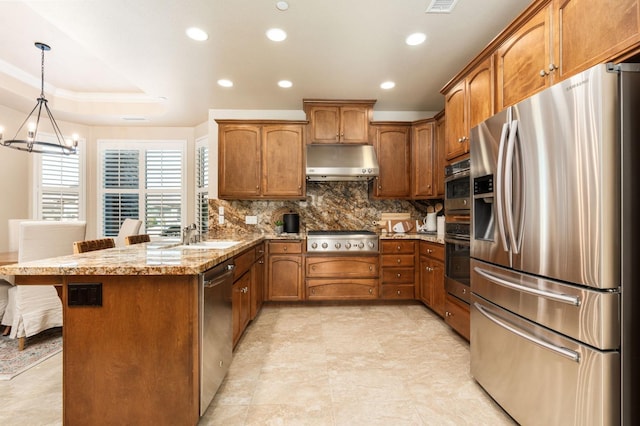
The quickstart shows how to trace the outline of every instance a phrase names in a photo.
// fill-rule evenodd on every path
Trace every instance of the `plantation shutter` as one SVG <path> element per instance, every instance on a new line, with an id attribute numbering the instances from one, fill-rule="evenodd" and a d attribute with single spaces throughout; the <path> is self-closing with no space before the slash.
<path id="1" fill-rule="evenodd" d="M 196 151 L 196 211 L 196 215 L 198 226 L 202 233 L 208 232 L 208 198 L 209 164 L 208 149 L 206 138 L 203 143 L 198 145 Z"/>
<path id="2" fill-rule="evenodd" d="M 140 214 L 139 204 L 140 154 L 138 150 L 128 150 L 106 149 L 103 154 L 103 174 L 102 178 L 104 191 L 102 203 L 103 207 L 103 235 L 108 236 L 117 236 L 120 227 L 125 218 L 138 218 Z"/>
<path id="3" fill-rule="evenodd" d="M 40 157 L 40 196 L 38 202 L 39 217 L 44 220 L 80 219 L 80 196 L 81 192 L 80 183 L 80 153 L 66 156 L 54 154 L 48 154 L 42 153 Z"/>

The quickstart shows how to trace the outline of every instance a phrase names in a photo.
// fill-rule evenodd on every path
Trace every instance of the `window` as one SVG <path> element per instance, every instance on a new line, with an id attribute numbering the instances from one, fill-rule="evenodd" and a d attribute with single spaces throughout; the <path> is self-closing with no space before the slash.
<path id="1" fill-rule="evenodd" d="M 125 218 L 142 218 L 144 227 L 139 231 L 153 235 L 179 235 L 184 212 L 183 202 L 186 198 L 183 187 L 184 175 L 183 159 L 186 142 L 166 141 L 137 141 L 131 142 L 109 141 L 99 141 L 100 174 L 99 203 L 101 231 L 104 236 L 116 236 Z"/>
<path id="2" fill-rule="evenodd" d="M 206 137 L 196 140 L 196 165 L 195 169 L 196 175 L 195 179 L 196 191 L 195 197 L 196 203 L 196 222 L 202 233 L 208 232 L 208 192 L 209 170 L 208 141 Z"/>
<path id="3" fill-rule="evenodd" d="M 34 179 L 37 184 L 37 189 L 34 195 L 34 217 L 43 220 L 61 220 L 84 219 L 85 215 L 84 202 L 84 144 L 82 140 L 77 147 L 77 154 L 68 155 L 44 154 L 34 154 Z M 45 141 L 56 143 L 56 139 L 52 136 L 41 135 Z"/>

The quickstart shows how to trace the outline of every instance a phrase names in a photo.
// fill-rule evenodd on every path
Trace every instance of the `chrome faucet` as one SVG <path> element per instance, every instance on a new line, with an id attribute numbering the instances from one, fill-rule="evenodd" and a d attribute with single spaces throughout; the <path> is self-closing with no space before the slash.
<path id="1" fill-rule="evenodd" d="M 196 230 L 197 232 L 197 227 L 196 223 L 193 223 L 183 228 L 182 233 L 182 244 L 184 245 L 188 245 L 193 242 L 197 242 L 197 233 L 195 236 L 193 235 Z"/>

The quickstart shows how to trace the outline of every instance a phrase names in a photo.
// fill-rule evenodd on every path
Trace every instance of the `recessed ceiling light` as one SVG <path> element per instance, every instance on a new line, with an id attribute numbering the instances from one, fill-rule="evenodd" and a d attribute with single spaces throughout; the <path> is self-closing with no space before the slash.
<path id="1" fill-rule="evenodd" d="M 285 40 L 287 36 L 286 32 L 284 30 L 277 28 L 272 28 L 267 31 L 266 34 L 269 39 L 273 41 L 279 42 Z"/>
<path id="2" fill-rule="evenodd" d="M 279 1 L 277 2 L 276 3 L 276 8 L 281 11 L 285 11 L 287 10 L 289 6 L 287 2 L 285 1 Z"/>
<path id="3" fill-rule="evenodd" d="M 391 81 L 388 81 L 381 83 L 380 87 L 386 90 L 391 89 L 395 87 L 395 82 Z"/>
<path id="4" fill-rule="evenodd" d="M 233 86 L 233 82 L 231 80 L 225 79 L 221 79 L 217 81 L 218 85 L 219 85 L 223 87 L 231 87 Z"/>
<path id="5" fill-rule="evenodd" d="M 199 28 L 193 27 L 189 27 L 186 31 L 187 36 L 192 39 L 198 41 L 206 41 L 209 37 L 207 33 L 203 30 Z"/>
<path id="6" fill-rule="evenodd" d="M 411 46 L 418 45 L 422 43 L 426 40 L 426 35 L 423 33 L 413 33 L 406 38 L 406 44 L 411 45 Z"/>
<path id="7" fill-rule="evenodd" d="M 279 86 L 282 88 L 288 88 L 292 87 L 292 82 L 288 80 L 282 80 L 278 82 L 278 86 Z"/>

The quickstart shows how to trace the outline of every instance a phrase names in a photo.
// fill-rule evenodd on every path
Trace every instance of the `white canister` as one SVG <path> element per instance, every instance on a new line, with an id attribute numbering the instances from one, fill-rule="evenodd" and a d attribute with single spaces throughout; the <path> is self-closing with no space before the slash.
<path id="1" fill-rule="evenodd" d="M 445 216 L 438 216 L 437 219 L 437 235 L 441 237 L 445 236 L 444 235 L 445 225 Z"/>
<path id="2" fill-rule="evenodd" d="M 425 231 L 430 232 L 435 232 L 437 227 L 436 222 L 436 217 L 437 213 L 433 212 L 434 213 L 427 213 L 427 215 L 424 221 L 425 229 Z"/>

